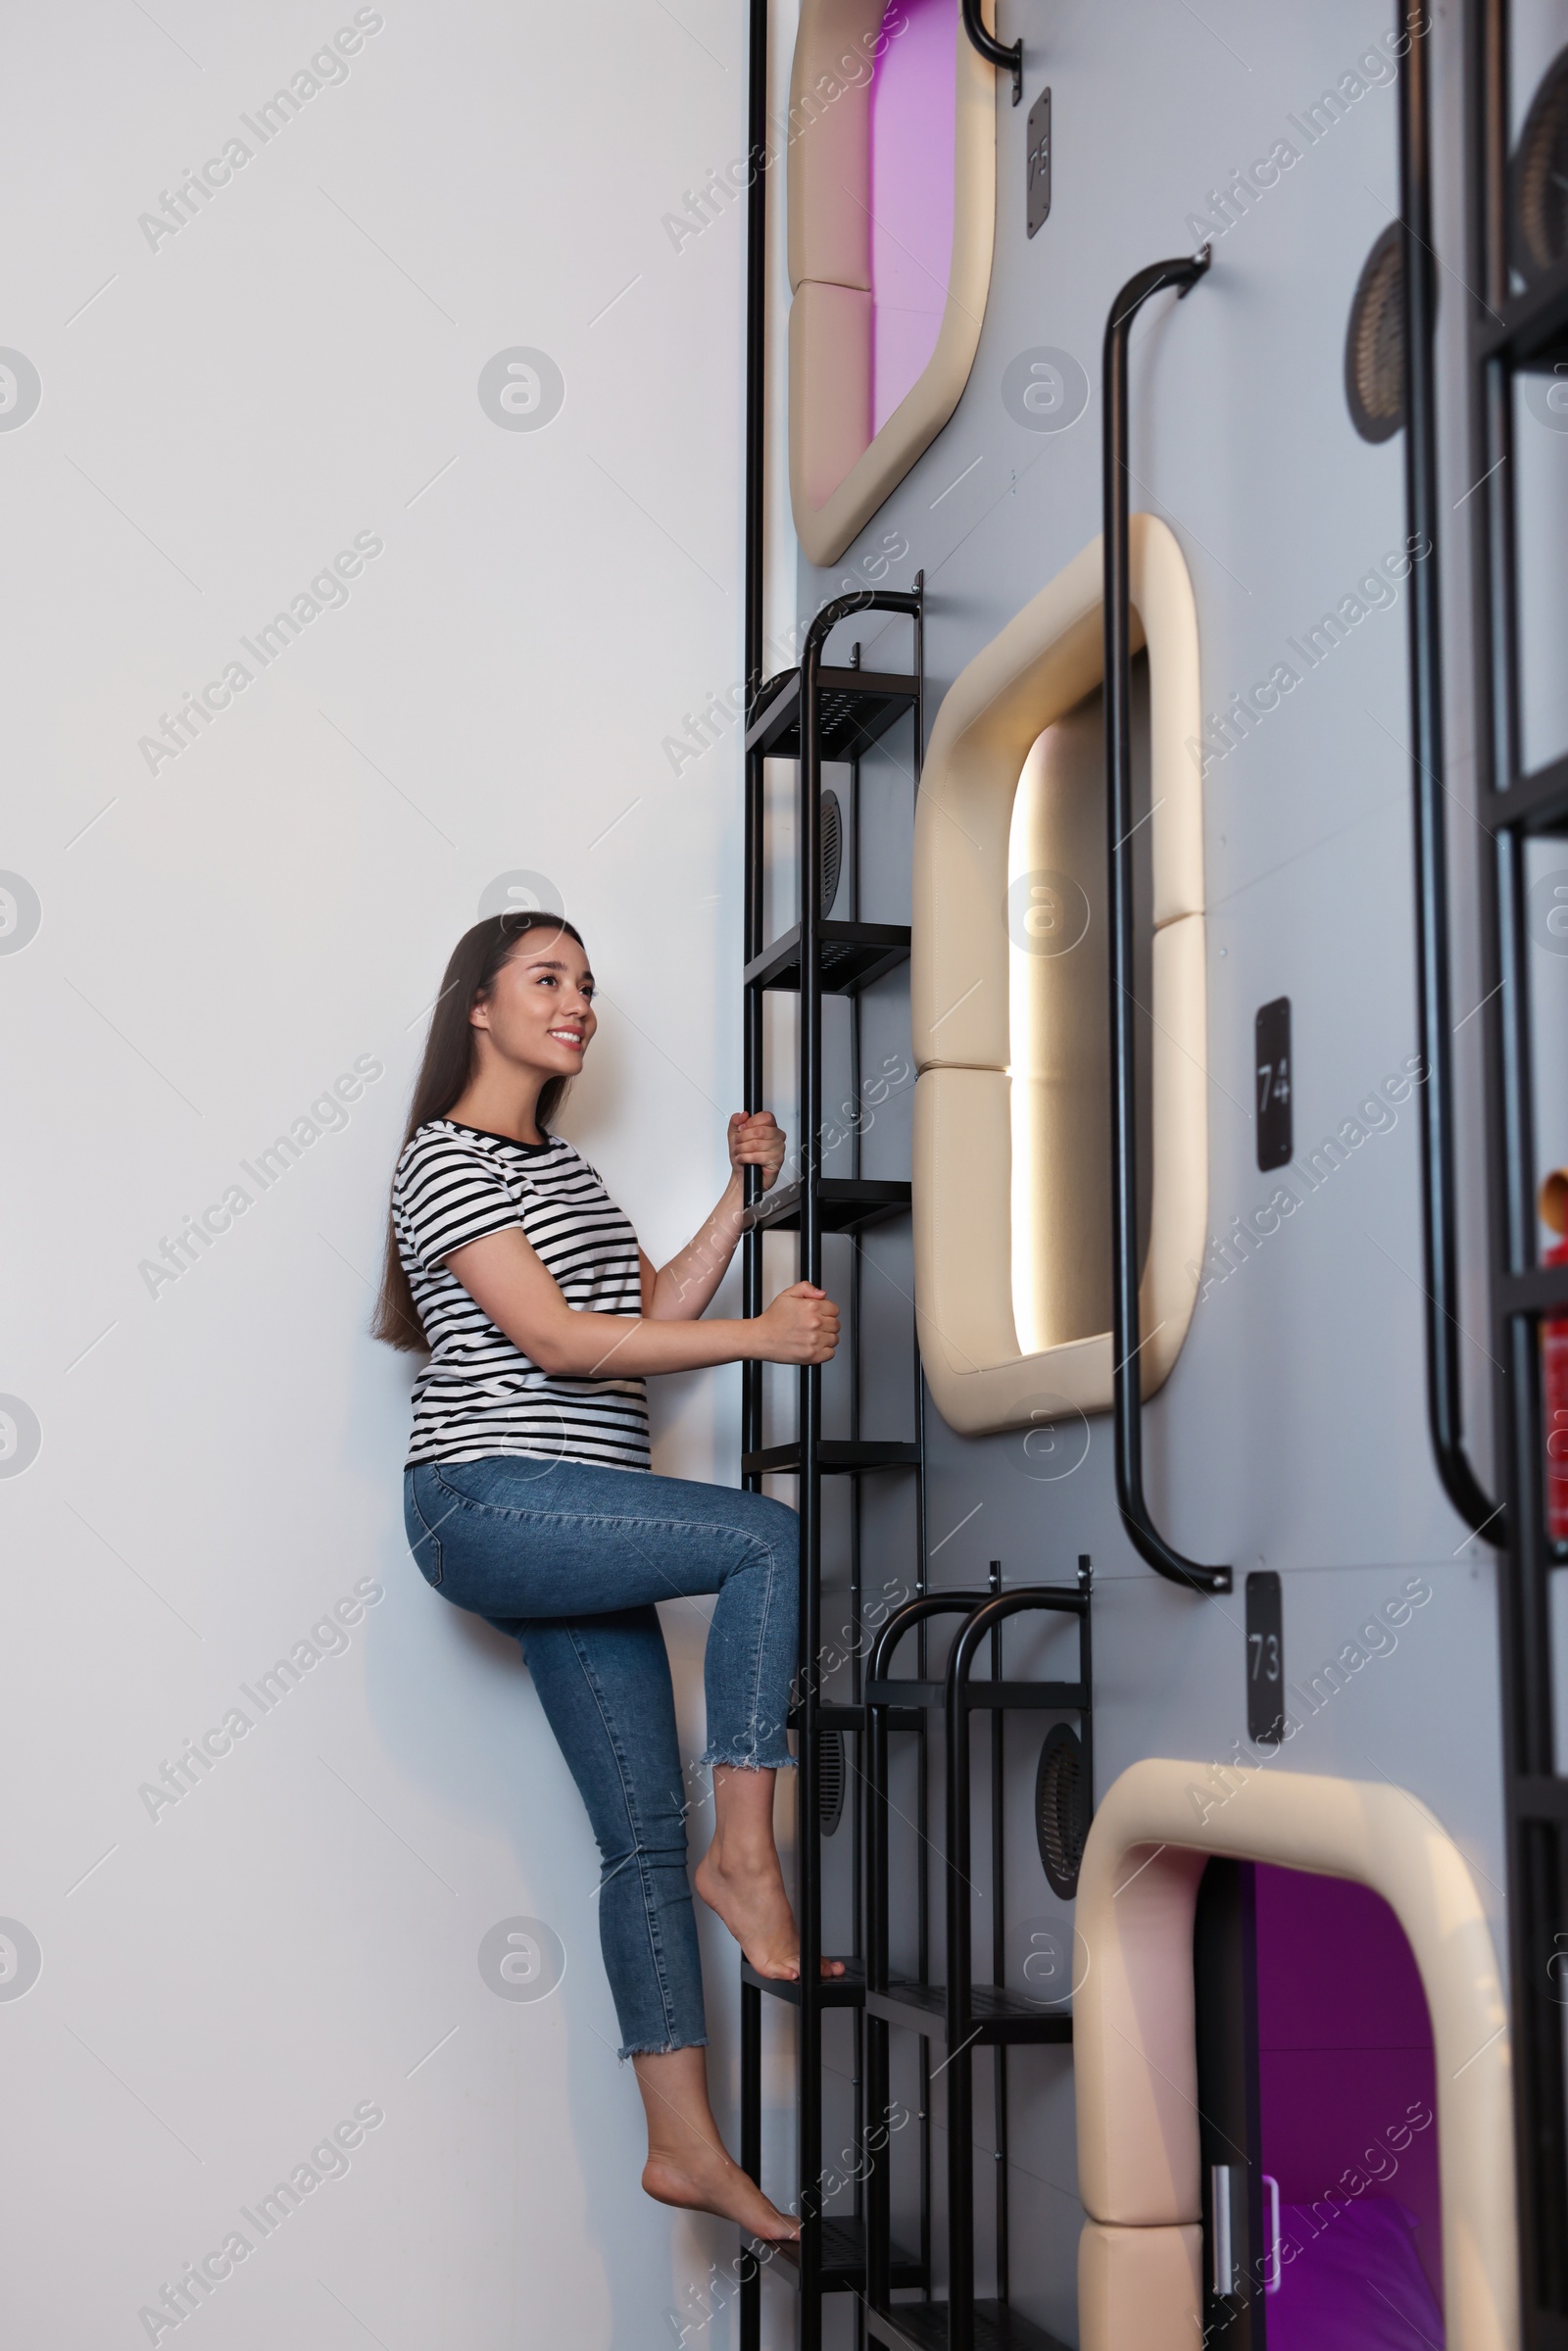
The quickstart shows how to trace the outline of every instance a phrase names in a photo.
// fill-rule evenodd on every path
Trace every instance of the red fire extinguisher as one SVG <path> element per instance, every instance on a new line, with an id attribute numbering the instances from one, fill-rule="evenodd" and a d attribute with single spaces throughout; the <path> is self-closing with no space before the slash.
<path id="1" fill-rule="evenodd" d="M 1542 1355 L 1545 1447 L 1545 1505 L 1548 1536 L 1554 1543 L 1568 1544 L 1568 1319 L 1556 1316 L 1542 1323 Z M 1544 1224 L 1559 1238 L 1540 1252 L 1543 1265 L 1568 1264 L 1568 1169 L 1557 1169 L 1548 1174 L 1540 1188 L 1540 1212 Z"/>

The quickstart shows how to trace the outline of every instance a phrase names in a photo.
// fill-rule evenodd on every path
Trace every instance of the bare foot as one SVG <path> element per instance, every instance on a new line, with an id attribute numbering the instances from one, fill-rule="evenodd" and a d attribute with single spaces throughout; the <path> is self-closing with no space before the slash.
<path id="1" fill-rule="evenodd" d="M 742 1867 L 718 1859 L 716 1841 L 697 1866 L 694 1883 L 701 1897 L 722 1919 L 756 1972 L 771 1980 L 798 1981 L 800 1973 L 800 1936 L 775 1855 L 760 1864 Z M 845 1973 L 842 1960 L 823 1958 L 820 1964 L 822 1977 L 839 1977 Z"/>
<path id="2" fill-rule="evenodd" d="M 665 2153 L 651 2154 L 642 2175 L 643 2189 L 651 2197 L 671 2206 L 708 2212 L 734 2222 L 757 2238 L 770 2242 L 794 2241 L 800 2235 L 800 2224 L 781 2214 L 756 2183 L 719 2150 L 703 2149 L 677 2156 Z"/>

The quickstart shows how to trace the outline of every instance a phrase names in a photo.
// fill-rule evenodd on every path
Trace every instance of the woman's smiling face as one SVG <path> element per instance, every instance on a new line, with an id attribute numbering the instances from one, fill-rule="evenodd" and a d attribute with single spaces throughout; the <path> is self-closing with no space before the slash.
<path id="1" fill-rule="evenodd" d="M 470 1025 L 487 1033 L 495 1050 L 509 1063 L 552 1077 L 576 1076 L 597 1026 L 593 1005 L 594 983 L 586 952 L 569 933 L 541 925 L 527 931 L 496 976 L 490 994 L 471 1008 Z"/>

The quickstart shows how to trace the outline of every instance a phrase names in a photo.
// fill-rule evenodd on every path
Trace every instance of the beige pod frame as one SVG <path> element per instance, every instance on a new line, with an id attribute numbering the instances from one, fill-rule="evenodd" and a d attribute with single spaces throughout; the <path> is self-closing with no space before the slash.
<path id="1" fill-rule="evenodd" d="M 1342 1878 L 1369 1886 L 1391 1905 L 1411 1947 L 1426 1994 L 1435 2044 L 1446 2351 L 1517 2351 L 1516 2220 L 1507 2015 L 1487 1919 L 1464 1857 L 1431 1813 L 1403 1788 L 1265 1768 L 1215 1773 L 1209 1764 L 1147 1758 L 1124 1771 L 1100 1803 L 1087 1841 L 1076 1899 L 1073 2034 L 1080 2193 L 1089 2217 L 1079 2251 L 1080 2351 L 1199 2351 L 1201 2335 L 1200 2193 L 1192 1924 L 1204 1861 L 1215 1853 Z"/>
<path id="2" fill-rule="evenodd" d="M 933 1397 L 947 1422 L 964 1435 L 1021 1426 L 1041 1417 L 1043 1397 L 1090 1412 L 1112 1402 L 1112 1347 L 1109 1330 L 1023 1354 L 1013 1320 L 1007 900 L 1009 824 L 1017 782 L 1034 741 L 1102 681 L 1102 561 L 1096 538 L 963 670 L 941 705 L 926 754 L 915 818 L 910 1013 L 916 1065 L 913 1186 L 916 1302 L 922 1359 Z M 1143 1139 L 1152 1166 L 1152 1222 L 1140 1292 L 1144 1394 L 1152 1394 L 1169 1374 L 1192 1318 L 1207 1215 L 1206 1035 L 1199 642 L 1192 586 L 1176 538 L 1157 517 L 1137 513 L 1129 522 L 1133 649 L 1148 648 L 1153 907 L 1152 1131 Z"/>
<path id="3" fill-rule="evenodd" d="M 789 323 L 789 477 L 794 523 L 801 549 L 814 565 L 834 563 L 950 419 L 968 381 L 979 340 L 992 271 L 996 201 L 996 74 L 963 35 L 956 4 L 953 10 L 956 59 L 954 237 L 946 301 L 935 349 L 921 375 L 873 438 L 870 432 L 873 319 L 870 269 L 869 77 L 848 81 L 838 69 L 844 57 L 867 59 L 885 12 L 881 0 L 802 0 L 791 77 L 788 142 L 788 271 L 793 299 Z M 993 0 L 983 0 L 982 16 L 990 27 Z"/>

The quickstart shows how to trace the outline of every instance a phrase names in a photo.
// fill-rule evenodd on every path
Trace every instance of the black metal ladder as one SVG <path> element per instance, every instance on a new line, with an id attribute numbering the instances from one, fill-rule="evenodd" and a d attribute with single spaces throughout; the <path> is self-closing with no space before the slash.
<path id="1" fill-rule="evenodd" d="M 912 719 L 915 782 L 923 740 L 923 592 L 918 576 L 913 592 L 867 591 L 830 601 L 808 627 L 800 665 L 755 692 L 746 740 L 745 1106 L 760 1109 L 765 1098 L 764 998 L 773 991 L 798 995 L 799 1153 L 794 1179 L 763 1196 L 751 1175 L 743 1262 L 744 1312 L 762 1311 L 764 1235 L 799 1233 L 799 1279 L 821 1284 L 825 1235 L 848 1236 L 852 1251 L 847 1338 L 850 1431 L 830 1437 L 824 1431 L 822 1367 L 802 1367 L 796 1436 L 765 1444 L 763 1366 L 743 1367 L 742 1472 L 749 1487 L 773 1474 L 797 1477 L 801 1527 L 801 1666 L 791 1722 L 798 1734 L 797 1903 L 802 1941 L 800 1982 L 786 1984 L 742 1969 L 742 2164 L 760 2178 L 763 1999 L 792 2005 L 798 2016 L 797 2175 L 793 2198 L 803 2232 L 785 2258 L 799 2288 L 798 2343 L 807 2351 L 821 2344 L 823 2296 L 864 2289 L 864 2222 L 858 2185 L 852 2212 L 827 2214 L 823 2146 L 823 2017 L 834 2008 L 855 2011 L 855 2138 L 864 2137 L 861 1855 L 864 1822 L 860 1482 L 870 1474 L 912 1471 L 917 1482 L 912 1588 L 924 1588 L 923 1393 L 910 1312 L 912 1438 L 862 1436 L 859 1336 L 863 1233 L 910 1209 L 909 1182 L 860 1175 L 860 999 L 867 988 L 908 960 L 909 927 L 860 921 L 859 756 L 906 716 Z M 849 1587 L 851 1695 L 848 1704 L 823 1698 L 823 1478 L 851 1478 Z M 764 939 L 767 857 L 763 764 L 771 758 L 798 762 L 799 919 L 778 938 Z M 843 1977 L 821 1978 L 825 1814 L 824 1766 L 848 1791 L 851 1945 Z M 824 919 L 820 830 L 823 763 L 836 760 L 852 767 L 851 919 Z M 830 1137 L 824 1114 L 823 997 L 832 993 L 850 1000 L 849 1176 L 824 1176 Z M 914 632 L 911 670 L 884 672 L 824 661 L 829 636 L 839 623 L 870 611 L 907 616 Z M 742 2274 L 742 2351 L 760 2344 L 761 2273 L 749 2264 Z"/>

